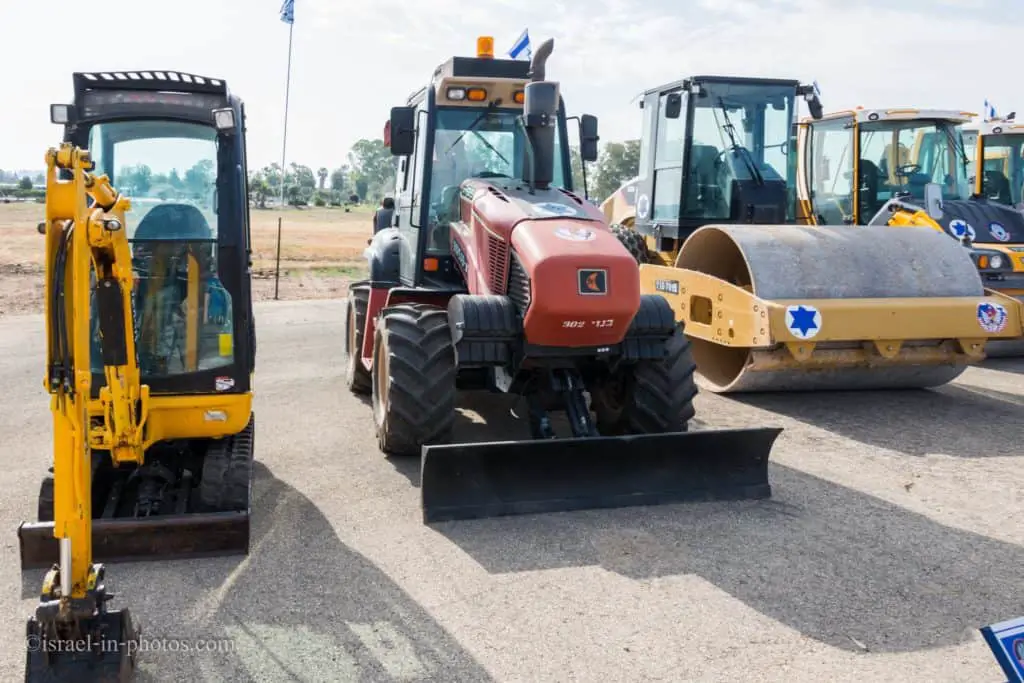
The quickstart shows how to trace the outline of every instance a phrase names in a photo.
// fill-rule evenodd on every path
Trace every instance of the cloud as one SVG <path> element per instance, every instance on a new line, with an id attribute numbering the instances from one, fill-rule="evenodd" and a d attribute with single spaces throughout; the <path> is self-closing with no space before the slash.
<path id="1" fill-rule="evenodd" d="M 499 57 L 527 26 L 535 45 L 548 36 L 556 40 L 547 75 L 561 81 L 569 112 L 598 114 L 603 141 L 639 136 L 640 114 L 633 97 L 645 89 L 695 74 L 787 77 L 820 82 L 826 110 L 857 106 L 913 106 L 979 110 L 986 97 L 1008 111 L 1018 106 L 1012 68 L 1024 18 L 1013 12 L 1007 0 L 880 0 L 732 0 L 489 0 L 477 4 L 454 0 L 382 0 L 345 4 L 334 0 L 296 0 L 287 157 L 311 166 L 337 167 L 357 138 L 379 136 L 390 108 L 427 83 L 435 67 L 453 55 L 472 55 L 477 35 L 493 35 Z M 71 70 L 85 68 L 176 68 L 224 78 L 247 102 L 251 166 L 280 161 L 288 26 L 278 21 L 279 0 L 178 0 L 172 12 L 130 0 L 109 0 L 103 24 L 83 50 L 41 51 L 38 46 L 50 43 L 51 17 L 58 14 L 67 25 L 94 25 L 95 17 L 71 0 L 20 6 L 18 23 L 0 15 L 0 41 L 8 55 L 25 55 L 27 67 L 8 70 L 5 90 L 10 102 L 0 129 L 0 168 L 21 165 L 39 167 L 45 147 L 58 141 L 59 132 L 47 122 L 47 104 L 69 98 Z"/>

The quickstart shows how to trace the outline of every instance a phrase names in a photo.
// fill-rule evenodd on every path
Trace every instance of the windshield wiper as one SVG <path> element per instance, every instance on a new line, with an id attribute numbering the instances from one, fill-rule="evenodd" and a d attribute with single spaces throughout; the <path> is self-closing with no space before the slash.
<path id="1" fill-rule="evenodd" d="M 751 152 L 744 146 L 739 145 L 736 138 L 733 125 L 729 116 L 723 98 L 718 98 L 719 107 L 723 113 L 725 120 L 725 125 L 720 127 L 724 128 L 729 137 L 733 150 L 742 150 L 743 154 L 740 155 L 748 171 L 760 187 L 764 185 L 764 178 L 756 167 L 756 163 Z"/>
<path id="2" fill-rule="evenodd" d="M 469 131 L 474 131 L 475 127 L 481 123 L 498 105 L 498 100 L 493 100 L 487 107 L 464 131 L 462 131 L 445 152 L 445 155 L 454 148 Z"/>

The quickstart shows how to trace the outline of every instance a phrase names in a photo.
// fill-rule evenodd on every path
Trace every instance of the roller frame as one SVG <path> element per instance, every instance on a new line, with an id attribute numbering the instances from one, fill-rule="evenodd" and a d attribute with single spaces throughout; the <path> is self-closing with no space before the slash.
<path id="1" fill-rule="evenodd" d="M 642 264 L 640 268 L 641 291 L 657 292 L 668 300 L 678 319 L 684 322 L 687 335 L 722 346 L 763 351 L 773 356 L 773 364 L 807 367 L 818 365 L 866 365 L 947 363 L 959 356 L 969 364 L 985 359 L 984 347 L 988 340 L 1010 340 L 1024 336 L 1022 305 L 1017 299 L 987 288 L 983 297 L 816 299 L 763 300 L 745 289 L 698 271 L 673 267 Z M 790 332 L 785 323 L 786 308 L 791 305 L 813 306 L 821 313 L 822 329 L 810 340 L 801 339 Z M 984 302 L 1000 304 L 1008 311 L 1007 324 L 1001 332 L 989 333 L 980 328 L 976 318 L 977 305 Z M 862 349 L 815 350 L 822 342 L 861 342 Z M 953 342 L 937 348 L 904 347 L 906 341 L 938 340 Z M 702 297 L 711 307 L 706 310 L 690 310 L 691 297 Z M 656 285 L 656 281 L 678 281 L 678 294 Z M 777 354 L 780 344 L 789 353 Z M 885 326 L 879 323 L 878 316 L 885 316 Z"/>

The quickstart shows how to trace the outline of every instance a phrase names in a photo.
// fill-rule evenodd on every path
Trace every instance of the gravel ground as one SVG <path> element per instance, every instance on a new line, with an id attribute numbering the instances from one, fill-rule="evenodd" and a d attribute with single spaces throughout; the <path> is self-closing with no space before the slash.
<path id="1" fill-rule="evenodd" d="M 697 401 L 702 427 L 784 426 L 772 455 L 772 500 L 626 509 L 421 525 L 418 507 L 418 471 L 383 458 L 376 448 L 367 404 L 342 389 L 342 302 L 336 301 L 258 303 L 257 472 L 253 546 L 249 557 L 110 566 L 108 575 L 116 606 L 129 606 L 143 625 L 145 638 L 182 639 L 231 638 L 232 652 L 144 652 L 141 681 L 602 681 L 1002 681 L 998 668 L 976 630 L 979 625 L 1024 614 L 1024 528 L 1018 522 L 1024 503 L 1019 473 L 1024 402 L 1024 360 L 991 361 L 940 390 L 730 399 L 704 394 Z M 16 524 L 34 516 L 36 488 L 51 456 L 49 411 L 41 386 L 43 330 L 41 316 L 0 319 L 0 381 L 4 387 L 1 435 L 9 445 L 0 505 L 9 533 L 3 545 L 1 608 L 12 617 L 4 627 L 0 680 L 20 680 L 24 659 L 24 620 L 32 611 L 43 572 L 19 573 Z M 471 396 L 460 437 L 482 438 L 487 420 L 499 438 L 521 434 L 500 398 Z"/>

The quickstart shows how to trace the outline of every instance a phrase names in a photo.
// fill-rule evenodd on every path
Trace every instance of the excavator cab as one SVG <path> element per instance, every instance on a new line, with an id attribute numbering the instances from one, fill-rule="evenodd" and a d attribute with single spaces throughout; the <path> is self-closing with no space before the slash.
<path id="1" fill-rule="evenodd" d="M 40 487 L 37 520 L 18 526 L 22 569 L 49 569 L 36 613 L 28 622 L 29 634 L 53 640 L 93 638 L 99 644 L 110 632 L 129 642 L 135 632 L 127 610 L 110 611 L 106 605 L 103 563 L 248 553 L 254 429 L 252 385 L 255 362 L 255 337 L 252 304 L 244 105 L 222 80 L 168 71 L 74 73 L 74 103 L 51 106 L 51 122 L 63 126 L 63 145 L 48 152 L 46 221 L 39 228 L 45 236 L 47 356 L 45 381 L 55 422 L 53 466 Z M 131 654 L 118 649 L 78 657 L 73 649 L 65 656 L 30 651 L 25 680 L 96 679 L 131 668 Z"/>

